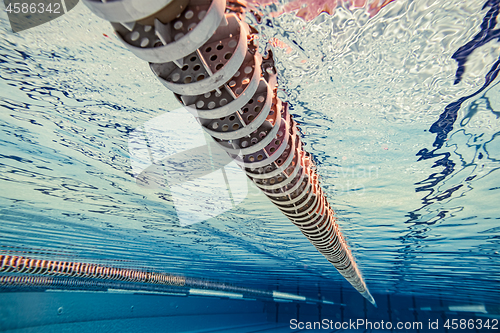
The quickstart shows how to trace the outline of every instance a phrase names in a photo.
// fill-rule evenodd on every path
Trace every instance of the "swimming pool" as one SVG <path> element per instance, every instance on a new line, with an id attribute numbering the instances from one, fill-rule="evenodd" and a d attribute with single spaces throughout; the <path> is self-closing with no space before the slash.
<path id="1" fill-rule="evenodd" d="M 317 305 L 304 304 L 302 308 L 310 317 L 332 316 L 339 320 L 388 316 L 391 296 L 401 313 L 415 321 L 415 313 L 441 317 L 442 313 L 492 316 L 498 320 L 499 278 L 498 177 L 498 113 L 500 109 L 498 78 L 494 76 L 500 53 L 498 38 L 480 43 L 481 24 L 494 14 L 499 2 L 471 1 L 453 6 L 441 1 L 418 2 L 394 1 L 371 18 L 364 8 L 350 9 L 349 4 L 340 4 L 332 16 L 323 13 L 309 23 L 289 13 L 272 18 L 273 7 L 263 9 L 264 19 L 256 24 L 261 31 L 262 41 L 273 41 L 280 89 L 277 96 L 290 103 L 290 112 L 300 127 L 305 149 L 313 155 L 323 188 L 339 220 L 339 224 L 360 269 L 381 310 L 372 309 L 302 235 L 253 185 L 238 178 L 238 186 L 245 189 L 241 203 L 203 222 L 181 225 L 173 188 L 150 188 L 137 185 L 131 165 L 130 134 L 147 122 L 169 114 L 179 114 L 178 133 L 172 137 L 193 139 L 198 133 L 186 133 L 178 101 L 156 81 L 146 63 L 140 62 L 113 37 L 112 27 L 89 12 L 82 4 L 53 22 L 16 34 L 11 32 L 5 13 L 2 17 L 2 137 L 1 254 L 152 271 L 214 281 L 257 290 L 286 292 L 346 304 L 320 311 Z M 300 314 L 298 303 L 274 305 L 267 305 L 265 321 L 287 322 Z M 457 64 L 452 55 L 473 40 L 460 82 L 455 85 Z M 198 211 L 203 203 L 186 196 L 182 204 L 184 212 Z M 4 311 L 4 328 L 24 328 L 22 319 L 12 324 Z M 178 171 L 196 167 L 197 159 L 183 161 Z M 84 296 L 69 293 L 61 296 L 69 302 Z M 494 24 L 484 36 L 499 36 Z M 187 141 L 168 141 L 171 148 Z M 452 306 L 469 306 L 469 311 L 460 311 Z M 55 321 L 65 315 L 54 312 Z M 211 297 L 199 302 L 212 302 Z"/>

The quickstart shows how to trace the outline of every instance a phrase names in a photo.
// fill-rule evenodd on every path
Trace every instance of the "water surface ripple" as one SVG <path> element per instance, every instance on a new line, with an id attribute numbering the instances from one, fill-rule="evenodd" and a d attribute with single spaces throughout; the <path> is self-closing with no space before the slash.
<path id="1" fill-rule="evenodd" d="M 500 191 L 500 91 L 499 78 L 485 79 L 500 57 L 500 42 L 494 37 L 467 54 L 457 85 L 455 53 L 481 33 L 481 25 L 491 8 L 477 0 L 462 2 L 396 0 L 372 17 L 364 10 L 341 5 L 332 17 L 324 13 L 308 23 L 290 13 L 264 20 L 258 26 L 262 30 L 261 47 L 271 40 L 280 76 L 279 96 L 291 104 L 291 111 L 300 126 L 306 150 L 314 154 L 321 181 L 371 291 L 378 293 L 399 293 L 417 295 L 437 295 L 454 300 L 473 299 L 498 303 L 500 280 L 500 215 L 497 205 Z M 179 226 L 170 192 L 138 187 L 131 171 L 127 137 L 137 127 L 155 117 L 178 108 L 177 100 L 152 76 L 147 65 L 139 61 L 114 38 L 111 27 L 80 5 L 59 19 L 18 34 L 11 33 L 4 11 L 0 16 L 0 145 L 0 252 L 49 259 L 92 262 L 207 278 L 253 287 L 291 290 L 333 292 L 350 287 L 291 223 L 252 187 L 248 196 L 238 207 L 210 220 L 185 227 Z M 456 119 L 439 146 L 435 145 L 429 158 L 423 158 L 437 138 L 431 129 L 447 106 L 457 102 Z M 498 23 L 489 23 L 492 34 L 498 32 Z"/>

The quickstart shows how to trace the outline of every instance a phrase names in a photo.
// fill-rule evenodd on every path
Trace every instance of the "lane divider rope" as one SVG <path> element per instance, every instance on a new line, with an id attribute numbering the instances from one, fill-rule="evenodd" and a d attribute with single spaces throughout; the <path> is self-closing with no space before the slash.
<path id="1" fill-rule="evenodd" d="M 375 302 L 366 285 L 336 221 L 335 216 L 319 184 L 314 164 L 309 154 L 303 148 L 295 122 L 288 111 L 288 105 L 277 97 L 277 74 L 271 51 L 265 58 L 258 51 L 258 31 L 243 20 L 248 10 L 243 2 L 219 0 L 118 0 L 112 1 L 82 0 L 97 15 L 111 22 L 117 36 L 126 47 L 139 58 L 149 62 L 152 71 L 163 85 L 174 93 L 176 97 L 196 118 L 201 126 L 234 160 L 263 192 L 326 258 L 355 289 L 375 306 Z"/>

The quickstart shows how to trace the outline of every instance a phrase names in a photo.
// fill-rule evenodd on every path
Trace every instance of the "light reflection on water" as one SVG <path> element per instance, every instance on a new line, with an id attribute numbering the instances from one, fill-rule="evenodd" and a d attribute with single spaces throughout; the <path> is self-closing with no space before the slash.
<path id="1" fill-rule="evenodd" d="M 421 2 L 395 1 L 371 19 L 361 10 L 338 9 L 333 17 L 323 14 L 308 24 L 288 13 L 260 24 L 265 39 L 275 38 L 290 48 L 274 48 L 280 72 L 281 97 L 290 102 L 308 151 L 314 154 L 323 185 L 370 288 L 375 293 L 441 294 L 450 298 L 476 297 L 494 302 L 498 300 L 500 258 L 498 201 L 500 148 L 498 138 L 500 104 L 498 78 L 484 91 L 463 103 L 453 128 L 433 157 L 418 161 L 422 149 L 432 150 L 436 136 L 428 130 L 449 104 L 477 91 L 500 54 L 499 41 L 492 41 L 471 53 L 461 83 L 453 85 L 457 66 L 451 55 L 480 31 L 480 25 L 488 9 L 481 10 L 484 1 L 471 1 L 460 6 L 434 1 Z M 79 258 L 96 262 L 123 261 L 124 266 L 153 268 L 162 271 L 263 287 L 280 286 L 333 290 L 345 282 L 289 221 L 254 189 L 239 207 L 208 221 L 185 227 L 179 226 L 169 191 L 152 191 L 137 186 L 129 165 L 128 137 L 136 127 L 157 116 L 179 107 L 173 96 L 156 81 L 145 64 L 137 60 L 112 37 L 111 28 L 80 6 L 53 23 L 15 35 L 10 32 L 4 13 L 0 45 L 1 107 L 1 219 L 2 252 L 29 253 L 42 258 L 64 260 Z"/>

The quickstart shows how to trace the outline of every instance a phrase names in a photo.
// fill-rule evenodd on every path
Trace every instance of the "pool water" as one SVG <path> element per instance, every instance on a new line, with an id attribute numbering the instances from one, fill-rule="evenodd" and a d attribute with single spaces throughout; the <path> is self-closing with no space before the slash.
<path id="1" fill-rule="evenodd" d="M 25 287 L 3 288 L 0 303 L 0 330 L 38 331 L 223 331 L 300 331 L 289 321 L 313 322 L 328 319 L 343 323 L 359 319 L 398 322 L 423 322 L 423 328 L 406 328 L 398 331 L 441 332 L 449 331 L 496 332 L 492 322 L 500 320 L 500 170 L 500 78 L 500 26 L 497 22 L 499 1 L 393 1 L 371 17 L 364 8 L 352 8 L 343 1 L 331 16 L 325 13 L 307 22 L 291 14 L 270 15 L 276 8 L 263 7 L 264 20 L 247 19 L 261 30 L 261 49 L 271 43 L 279 72 L 279 97 L 288 102 L 306 148 L 314 157 L 320 181 L 370 291 L 378 304 L 378 309 L 365 302 L 311 244 L 258 190 L 235 171 L 235 184 L 242 190 L 240 199 L 215 214 L 206 213 L 213 204 L 208 183 L 182 198 L 172 186 L 154 187 L 140 186 L 133 175 L 134 152 L 128 141 L 136 129 L 158 118 L 177 117 L 164 151 L 187 148 L 201 134 L 189 130 L 189 118 L 172 94 L 162 87 L 150 71 L 147 63 L 137 60 L 114 36 L 110 25 L 93 15 L 82 3 L 55 21 L 18 33 L 12 33 L 4 10 L 0 16 L 0 130 L 0 254 L 144 270 L 208 280 L 257 290 L 282 292 L 329 300 L 337 304 L 260 300 L 236 300 L 226 297 L 175 296 L 152 292 L 43 289 Z M 198 157 L 180 162 L 178 178 L 189 177 L 186 170 L 197 170 Z M 383 327 L 333 327 L 319 331 L 384 331 Z M 196 223 L 182 223 L 179 200 L 184 212 L 198 215 Z M 460 326 L 460 319 L 475 322 L 471 327 Z M 439 328 L 433 329 L 428 323 L 438 320 Z M 450 323 L 458 318 L 456 330 Z"/>

